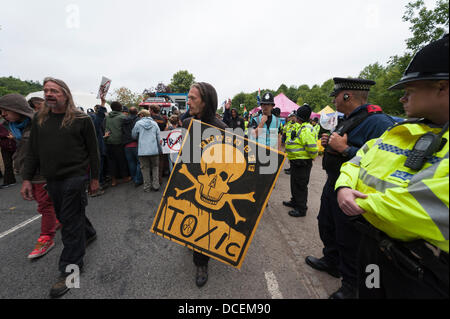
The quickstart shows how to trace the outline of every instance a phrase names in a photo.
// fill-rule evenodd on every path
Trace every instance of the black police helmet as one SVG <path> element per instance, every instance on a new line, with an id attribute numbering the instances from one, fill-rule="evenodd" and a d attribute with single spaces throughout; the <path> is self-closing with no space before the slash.
<path id="1" fill-rule="evenodd" d="M 301 121 L 305 122 L 309 121 L 312 111 L 311 107 L 307 104 L 302 105 L 297 111 L 297 116 Z"/>
<path id="2" fill-rule="evenodd" d="M 263 94 L 261 102 L 261 105 L 275 105 L 274 98 L 273 94 L 269 92 L 267 92 Z"/>
<path id="3" fill-rule="evenodd" d="M 449 35 L 447 34 L 442 38 L 427 45 L 416 54 L 409 65 L 400 81 L 393 86 L 389 88 L 390 90 L 403 89 L 405 84 L 410 82 L 422 80 L 449 80 L 449 61 L 448 57 L 449 47 Z"/>

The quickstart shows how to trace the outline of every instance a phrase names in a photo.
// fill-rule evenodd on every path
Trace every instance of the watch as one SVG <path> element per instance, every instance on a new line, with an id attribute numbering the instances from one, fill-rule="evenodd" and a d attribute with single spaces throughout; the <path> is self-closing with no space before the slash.
<path id="1" fill-rule="evenodd" d="M 349 152 L 351 151 L 351 147 L 350 146 L 346 148 L 341 154 L 343 157 L 349 157 Z"/>

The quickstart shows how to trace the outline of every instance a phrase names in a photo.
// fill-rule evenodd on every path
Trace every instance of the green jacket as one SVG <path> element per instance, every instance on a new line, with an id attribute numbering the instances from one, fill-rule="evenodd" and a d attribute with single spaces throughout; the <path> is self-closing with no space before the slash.
<path id="1" fill-rule="evenodd" d="M 112 111 L 107 115 L 106 120 L 106 131 L 112 132 L 110 136 L 105 138 L 105 143 L 108 144 L 113 144 L 115 145 L 122 144 L 122 125 L 123 121 L 126 117 L 123 113 L 116 111 Z"/>

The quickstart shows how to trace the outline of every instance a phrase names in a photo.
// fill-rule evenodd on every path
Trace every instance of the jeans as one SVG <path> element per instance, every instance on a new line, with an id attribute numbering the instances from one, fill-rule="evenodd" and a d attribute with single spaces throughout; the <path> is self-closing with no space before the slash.
<path id="1" fill-rule="evenodd" d="M 75 264 L 81 269 L 83 266 L 83 259 L 85 252 L 86 240 L 96 235 L 96 231 L 85 214 L 85 208 L 87 205 L 86 180 L 85 176 L 69 178 L 61 181 L 47 181 L 47 188 L 54 205 L 56 216 L 63 225 L 61 230 L 62 240 L 64 247 L 59 262 L 59 271 L 64 274 L 68 265 Z"/>
<path id="2" fill-rule="evenodd" d="M 128 162 L 128 166 L 130 174 L 135 184 L 140 184 L 143 182 L 143 178 L 139 160 L 137 147 L 125 147 L 125 155 Z"/>

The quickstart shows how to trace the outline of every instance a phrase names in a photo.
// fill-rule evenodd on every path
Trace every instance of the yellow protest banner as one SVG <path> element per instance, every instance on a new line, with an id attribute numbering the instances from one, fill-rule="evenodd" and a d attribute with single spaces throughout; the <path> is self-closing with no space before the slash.
<path id="1" fill-rule="evenodd" d="M 237 268 L 241 266 L 285 160 L 285 154 L 230 132 L 193 120 L 183 139 L 183 145 L 164 193 L 152 226 L 150 231 Z"/>

